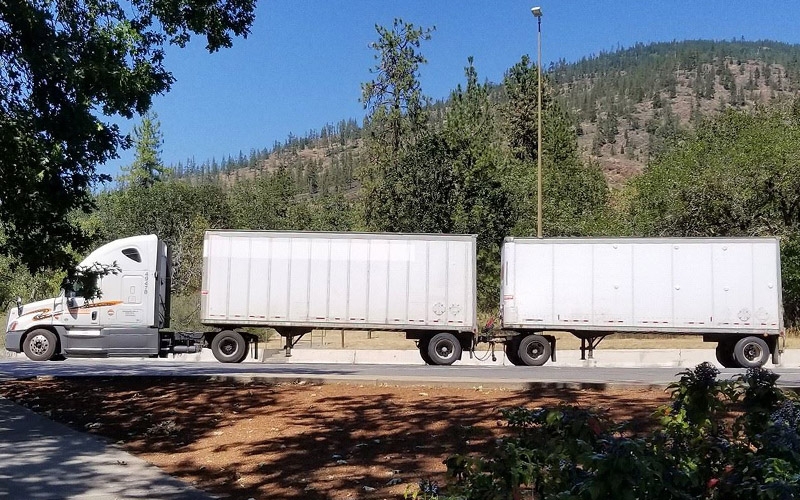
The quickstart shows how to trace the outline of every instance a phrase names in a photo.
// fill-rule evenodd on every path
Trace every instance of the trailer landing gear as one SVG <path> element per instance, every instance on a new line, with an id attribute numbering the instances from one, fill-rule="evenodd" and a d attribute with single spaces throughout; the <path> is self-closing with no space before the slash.
<path id="1" fill-rule="evenodd" d="M 606 336 L 607 334 L 596 336 L 580 336 L 581 340 L 581 360 L 587 360 L 587 350 L 588 352 L 588 359 L 593 359 L 593 351 Z"/>

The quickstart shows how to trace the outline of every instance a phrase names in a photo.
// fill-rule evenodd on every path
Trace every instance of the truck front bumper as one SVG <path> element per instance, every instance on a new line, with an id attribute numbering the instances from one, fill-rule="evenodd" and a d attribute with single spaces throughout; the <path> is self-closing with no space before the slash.
<path id="1" fill-rule="evenodd" d="M 18 353 L 21 352 L 21 339 L 25 331 L 8 331 L 6 333 L 5 340 L 6 350 L 9 351 Z"/>

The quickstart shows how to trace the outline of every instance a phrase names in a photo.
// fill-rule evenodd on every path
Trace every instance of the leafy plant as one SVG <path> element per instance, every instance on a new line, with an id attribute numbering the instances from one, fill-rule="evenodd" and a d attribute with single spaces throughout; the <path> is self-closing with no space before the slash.
<path id="1" fill-rule="evenodd" d="M 593 500 L 602 498 L 684 500 L 699 498 L 716 499 L 787 499 L 800 497 L 800 401 L 775 385 L 778 376 L 765 369 L 752 369 L 732 380 L 718 380 L 719 371 L 707 362 L 695 368 L 681 372 L 677 381 L 669 386 L 673 403 L 658 410 L 660 428 L 645 436 L 634 436 L 590 410 L 564 405 L 551 409 L 514 408 L 501 411 L 511 435 L 497 441 L 495 448 L 484 456 L 453 455 L 446 461 L 453 483 L 444 489 L 450 499 L 580 499 Z"/>

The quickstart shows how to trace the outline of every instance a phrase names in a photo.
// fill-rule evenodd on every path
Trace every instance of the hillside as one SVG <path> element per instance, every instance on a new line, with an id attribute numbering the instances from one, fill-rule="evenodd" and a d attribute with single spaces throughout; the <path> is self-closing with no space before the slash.
<path id="1" fill-rule="evenodd" d="M 684 41 L 643 45 L 589 57 L 574 63 L 561 62 L 549 69 L 548 74 L 558 90 L 560 103 L 574 116 L 579 143 L 585 157 L 599 161 L 612 185 L 617 185 L 642 169 L 650 156 L 658 153 L 665 143 L 684 130 L 690 130 L 704 117 L 718 113 L 727 107 L 748 108 L 794 97 L 800 88 L 800 46 L 768 41 Z"/>
<path id="2" fill-rule="evenodd" d="M 588 161 L 598 161 L 612 186 L 619 187 L 624 181 L 642 170 L 649 158 L 682 133 L 692 129 L 705 117 L 716 114 L 728 107 L 747 108 L 792 98 L 800 91 L 800 46 L 770 41 L 691 41 L 645 44 L 586 57 L 576 62 L 561 61 L 545 69 L 550 82 L 555 87 L 556 99 L 572 116 L 582 156 Z M 248 155 L 231 156 L 220 161 L 189 162 L 172 166 L 179 177 L 214 179 L 227 183 L 256 176 L 263 172 L 285 169 L 290 172 L 299 191 L 311 194 L 349 191 L 358 186 L 356 174 L 363 159 L 361 134 L 362 130 L 355 120 L 349 119 L 300 136 L 291 135 L 282 143 L 276 143 L 270 148 L 251 150 Z M 495 89 L 497 103 L 502 101 L 502 88 L 498 85 Z M 433 105 L 439 109 L 447 108 L 447 100 Z"/>

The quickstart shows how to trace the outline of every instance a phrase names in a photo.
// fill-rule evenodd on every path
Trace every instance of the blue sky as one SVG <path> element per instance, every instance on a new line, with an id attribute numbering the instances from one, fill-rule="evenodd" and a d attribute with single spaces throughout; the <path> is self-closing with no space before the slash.
<path id="1" fill-rule="evenodd" d="M 298 135 L 347 118 L 363 119 L 364 111 L 359 99 L 361 83 L 370 79 L 374 52 L 368 44 L 376 39 L 375 24 L 390 26 L 396 16 L 420 26 L 437 28 L 421 50 L 429 61 L 419 72 L 424 94 L 436 99 L 444 98 L 463 78 L 463 68 L 471 55 L 481 80 L 500 82 L 505 71 L 527 53 L 536 58 L 536 22 L 529 9 L 535 5 L 542 6 L 543 64 L 563 58 L 569 61 L 641 42 L 693 39 L 768 39 L 800 44 L 800 3 L 792 0 L 749 2 L 713 0 L 675 1 L 479 0 L 349 0 L 261 0 L 249 38 L 235 40 L 233 48 L 208 55 L 201 38 L 197 38 L 185 49 L 169 48 L 165 64 L 177 79 L 170 92 L 153 100 L 165 140 L 162 158 L 169 165 L 193 156 L 198 162 L 271 146 L 275 140 L 283 141 L 290 132 Z M 130 164 L 134 155 L 128 150 L 119 159 L 98 169 L 116 176 L 120 166 Z M 127 133 L 136 121 L 120 124 Z"/>

